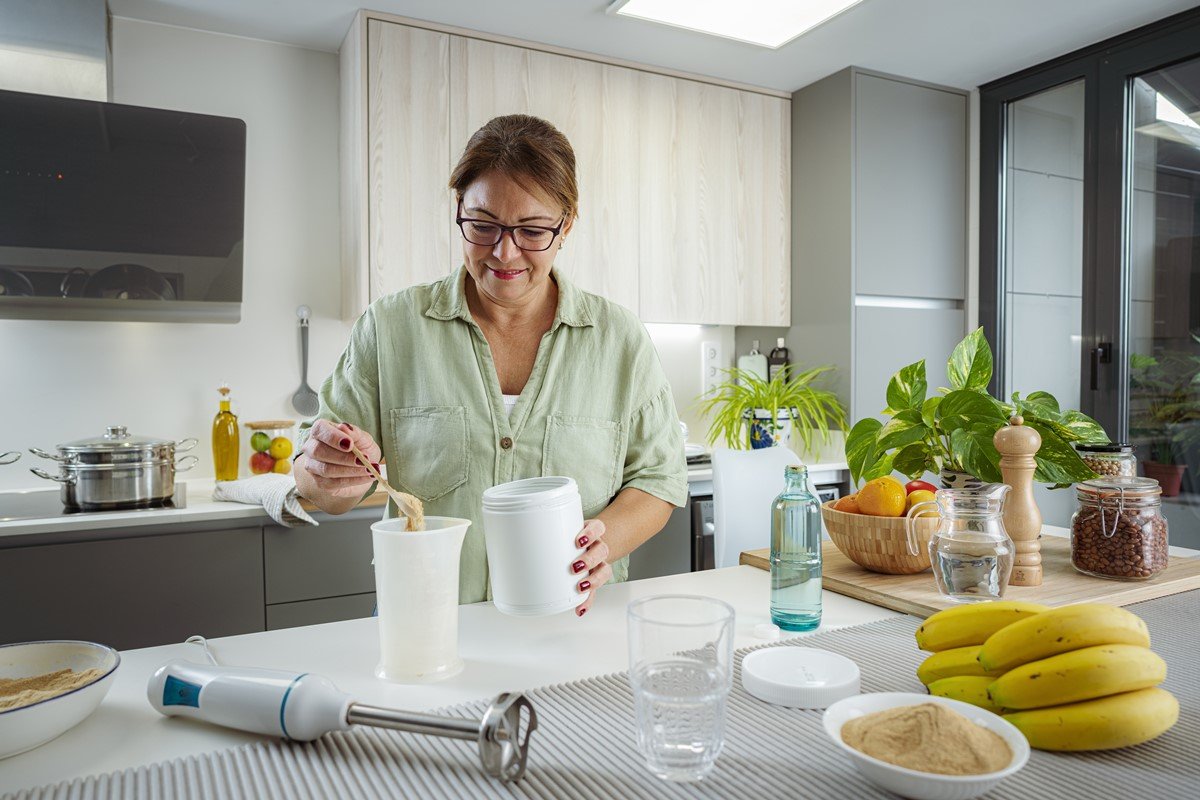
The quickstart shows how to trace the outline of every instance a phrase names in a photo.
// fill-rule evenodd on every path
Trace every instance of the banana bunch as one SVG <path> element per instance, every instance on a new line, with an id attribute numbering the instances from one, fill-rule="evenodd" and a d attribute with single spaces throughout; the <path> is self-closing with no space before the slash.
<path id="1" fill-rule="evenodd" d="M 1156 687 L 1166 678 L 1166 663 L 1149 649 L 1149 632 L 1143 620 L 1123 608 L 1100 604 L 1079 604 L 1052 609 L 1028 603 L 999 601 L 951 608 L 928 617 L 916 634 L 919 648 L 934 652 L 918 667 L 918 677 L 934 695 L 961 700 L 1000 714 L 1021 730 L 1034 748 L 1063 751 L 1112 749 L 1134 745 L 1156 738 L 1175 724 L 1179 715 L 1178 701 L 1169 693 Z"/>

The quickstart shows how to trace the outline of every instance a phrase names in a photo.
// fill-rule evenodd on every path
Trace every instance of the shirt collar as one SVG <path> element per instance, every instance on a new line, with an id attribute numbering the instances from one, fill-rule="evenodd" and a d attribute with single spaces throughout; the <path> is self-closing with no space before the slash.
<path id="1" fill-rule="evenodd" d="M 472 322 L 465 296 L 465 282 L 469 277 L 464 266 L 460 266 L 451 276 L 435 284 L 425 316 L 446 321 L 456 319 Z M 552 329 L 564 324 L 574 327 L 585 327 L 595 325 L 594 298 L 579 289 L 556 268 L 552 268 L 552 275 L 558 286 L 558 305 Z"/>

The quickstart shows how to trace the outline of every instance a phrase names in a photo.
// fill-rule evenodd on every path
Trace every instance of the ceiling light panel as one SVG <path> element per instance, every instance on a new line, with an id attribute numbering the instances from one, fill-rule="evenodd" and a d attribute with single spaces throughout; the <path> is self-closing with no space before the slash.
<path id="1" fill-rule="evenodd" d="M 862 1 L 860 0 L 734 0 L 616 0 L 608 9 L 609 13 L 646 20 L 749 43 L 773 49 L 778 48 Z"/>

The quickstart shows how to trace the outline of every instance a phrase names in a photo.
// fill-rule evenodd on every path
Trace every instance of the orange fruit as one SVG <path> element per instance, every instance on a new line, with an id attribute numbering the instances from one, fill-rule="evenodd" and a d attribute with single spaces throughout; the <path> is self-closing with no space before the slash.
<path id="1" fill-rule="evenodd" d="M 869 481 L 858 492 L 858 504 L 862 514 L 885 517 L 900 517 L 906 512 L 907 494 L 903 485 L 889 475 Z"/>
<path id="2" fill-rule="evenodd" d="M 857 494 L 852 494 L 843 497 L 836 501 L 833 507 L 836 510 L 849 513 L 859 514 L 861 511 L 859 507 Z"/>

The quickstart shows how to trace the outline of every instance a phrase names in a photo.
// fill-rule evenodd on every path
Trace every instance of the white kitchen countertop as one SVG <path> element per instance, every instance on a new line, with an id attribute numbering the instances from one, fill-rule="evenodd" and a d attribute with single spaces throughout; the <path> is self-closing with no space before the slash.
<path id="1" fill-rule="evenodd" d="M 230 665 L 255 666 L 322 674 L 362 702 L 411 710 L 427 710 L 464 701 L 489 698 L 503 691 L 520 690 L 628 669 L 625 609 L 631 598 L 667 593 L 701 594 L 726 600 L 737 610 L 735 648 L 762 642 L 753 636 L 754 625 L 769 621 L 770 573 L 750 567 L 741 567 L 655 578 L 603 587 L 585 618 L 568 614 L 539 618 L 505 616 L 489 602 L 460 607 L 460 653 L 467 665 L 462 673 L 442 683 L 421 685 L 390 684 L 372 676 L 378 657 L 377 619 L 371 618 L 215 639 L 209 644 L 219 662 Z M 152 709 L 145 694 L 149 677 L 160 664 L 175 657 L 204 661 L 198 646 L 179 644 L 124 652 L 113 687 L 103 704 L 86 720 L 57 739 L 30 752 L 0 761 L 0 793 L 117 770 L 261 740 L 258 736 L 178 718 L 164 718 Z M 826 591 L 821 631 L 898 616 L 895 612 Z"/>

